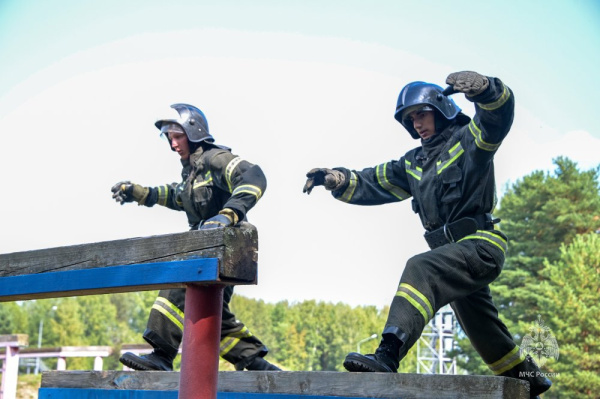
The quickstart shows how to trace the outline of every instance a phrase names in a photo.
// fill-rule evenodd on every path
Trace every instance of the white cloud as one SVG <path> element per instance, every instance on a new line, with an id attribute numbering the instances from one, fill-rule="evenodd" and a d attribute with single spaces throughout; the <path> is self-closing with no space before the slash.
<path id="1" fill-rule="evenodd" d="M 553 173 L 557 167 L 552 161 L 561 155 L 577 162 L 579 170 L 587 170 L 600 166 L 600 138 L 592 136 L 589 132 L 581 130 L 566 132 L 560 132 L 548 126 L 517 105 L 515 122 L 511 131 L 505 140 L 496 158 L 496 174 L 499 191 L 504 192 L 508 187 L 513 185 L 519 179 L 537 170 Z"/>

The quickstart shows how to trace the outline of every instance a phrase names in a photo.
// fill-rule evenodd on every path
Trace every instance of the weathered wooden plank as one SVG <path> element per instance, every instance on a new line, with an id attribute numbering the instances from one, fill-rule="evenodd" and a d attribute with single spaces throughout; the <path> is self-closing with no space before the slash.
<path id="1" fill-rule="evenodd" d="M 213 258 L 180 261 L 162 262 L 77 270 L 73 270 L 26 275 L 13 276 L 1 278 L 2 290 L 0 294 L 0 301 L 10 301 L 70 296 L 153 290 L 164 288 L 184 287 L 186 283 L 218 282 L 219 259 Z"/>
<path id="2" fill-rule="evenodd" d="M 258 235 L 255 227 L 248 223 L 242 223 L 240 227 L 220 229 L 189 231 L 180 233 L 92 243 L 4 254 L 0 254 L 0 277 L 86 269 L 100 267 L 203 258 L 220 258 L 219 273 L 220 280 L 247 283 L 256 281 L 258 241 Z"/>
<path id="3" fill-rule="evenodd" d="M 29 345 L 28 334 L 11 334 L 9 335 L 0 335 L 0 347 L 7 346 L 16 346 L 23 347 Z"/>
<path id="4" fill-rule="evenodd" d="M 38 398 L 41 399 L 178 399 L 180 394 L 176 391 L 160 391 L 138 390 L 113 390 L 91 389 L 43 388 L 39 390 Z M 336 396 L 305 395 L 301 394 L 292 395 L 288 394 L 256 394 L 225 392 L 217 392 L 217 399 L 333 399 L 340 398 Z M 349 397 L 346 399 L 363 399 L 357 398 Z"/>
<path id="5" fill-rule="evenodd" d="M 123 390 L 79 389 L 44 388 L 39 390 L 39 399 L 179 399 L 178 392 L 174 391 L 147 391 Z M 272 394 L 254 394 L 223 392 L 217 392 L 217 399 L 334 399 L 339 397 L 329 396 L 304 395 Z M 359 399 L 361 398 L 349 398 L 347 399 Z"/>
<path id="6" fill-rule="evenodd" d="M 282 372 L 219 372 L 218 392 L 225 392 L 302 395 L 352 397 L 395 398 L 443 398 L 512 399 L 529 398 L 529 388 L 526 382 L 512 378 L 489 376 L 427 375 L 417 374 L 365 373 L 330 372 Z M 41 387 L 82 388 L 129 390 L 178 390 L 179 372 L 149 372 L 105 371 L 101 372 L 81 371 L 59 372 L 54 371 L 43 373 Z"/>
<path id="7" fill-rule="evenodd" d="M 175 390 L 179 390 L 179 372 L 142 371 L 144 372 L 118 371 L 47 371 L 42 373 L 42 377 L 41 388 L 77 388 L 135 390 L 157 390 L 162 391 Z"/>
<path id="8" fill-rule="evenodd" d="M 41 388 L 38 393 L 38 399 L 178 399 L 178 392 L 174 391 L 150 391 L 146 390 L 142 391 L 125 390 L 121 391 L 113 390 L 91 389 L 74 389 L 52 388 Z M 219 395 L 217 399 L 248 399 L 243 397 L 236 398 L 232 397 Z M 287 399 L 294 399 L 292 398 L 284 398 Z"/>

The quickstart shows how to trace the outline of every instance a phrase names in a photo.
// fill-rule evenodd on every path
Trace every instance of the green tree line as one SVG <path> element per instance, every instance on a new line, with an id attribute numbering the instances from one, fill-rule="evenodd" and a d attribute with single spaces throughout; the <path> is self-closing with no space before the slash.
<path id="1" fill-rule="evenodd" d="M 335 304 L 311 300 L 295 303 L 283 301 L 272 304 L 234 294 L 230 307 L 253 333 L 260 337 L 270 350 L 269 360 L 287 370 L 324 371 L 343 371 L 342 362 L 347 353 L 356 350 L 358 341 L 377 333 L 385 323 L 388 308 L 378 309 L 374 306 L 352 307 L 342 303 Z M 37 346 L 41 322 L 42 324 L 42 347 L 104 345 L 113 346 L 115 355 L 105 361 L 105 369 L 121 369 L 117 354 L 123 344 L 143 343 L 142 334 L 145 328 L 149 310 L 156 297 L 157 291 L 105 295 L 98 295 L 7 303 L 0 304 L 0 334 L 24 333 L 29 335 L 30 347 Z M 92 369 L 92 359 L 76 358 L 67 361 L 67 369 Z M 374 351 L 379 341 L 375 339 L 361 344 L 361 351 Z M 406 361 L 405 370 L 413 372 L 415 361 Z M 55 366 L 55 360 L 48 360 L 50 368 Z M 224 369 L 228 369 L 226 363 L 221 364 Z"/>
<path id="2" fill-rule="evenodd" d="M 513 184 L 503 196 L 495 215 L 502 219 L 500 226 L 509 238 L 509 250 L 503 272 L 491 287 L 502 320 L 506 323 L 518 344 L 540 319 L 549 327 L 559 346 L 559 359 L 550 359 L 541 368 L 551 376 L 554 386 L 544 397 L 549 398 L 597 397 L 600 387 L 600 335 L 598 298 L 600 294 L 600 202 L 599 168 L 580 172 L 576 163 L 566 158 L 555 159 L 556 170 L 552 173 L 536 171 Z M 234 295 L 231 305 L 233 311 L 270 349 L 269 360 L 286 370 L 297 371 L 343 371 L 342 362 L 347 352 L 356 351 L 358 342 L 382 331 L 389 308 L 378 309 L 372 306 L 352 307 L 345 304 L 314 301 L 269 303 Z M 115 347 L 114 355 L 105 362 L 105 369 L 120 369 L 118 354 L 122 344 L 141 343 L 149 310 L 156 296 L 156 291 L 29 301 L 18 303 L 0 303 L 0 334 L 26 333 L 30 338 L 30 346 L 36 345 L 40 323 L 43 319 L 43 346 L 108 345 Z M 455 354 L 460 370 L 472 374 L 491 374 L 459 329 Z M 416 369 L 416 345 L 401 363 L 399 371 L 414 373 Z M 92 369 L 92 359 L 69 359 L 68 369 Z M 379 338 L 361 344 L 361 353 L 372 353 L 379 343 Z M 222 369 L 233 369 L 222 361 Z"/>

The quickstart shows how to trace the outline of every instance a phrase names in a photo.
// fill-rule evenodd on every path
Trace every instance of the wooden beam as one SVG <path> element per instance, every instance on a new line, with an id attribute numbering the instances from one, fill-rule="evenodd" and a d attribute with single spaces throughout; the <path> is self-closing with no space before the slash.
<path id="1" fill-rule="evenodd" d="M 257 267 L 258 235 L 255 226 L 244 222 L 240 227 L 220 229 L 190 231 L 182 233 L 109 241 L 4 254 L 0 254 L 0 277 L 6 277 L 78 270 L 113 266 L 186 260 L 201 258 L 216 258 L 220 260 L 218 276 L 221 281 L 239 284 L 256 283 Z M 0 278 L 0 284 L 5 285 Z"/>
<path id="2" fill-rule="evenodd" d="M 184 233 L 104 242 L 38 250 L 0 255 L 0 301 L 9 301 L 81 295 L 101 294 L 182 287 L 186 288 L 184 332 L 194 329 L 194 335 L 208 338 L 202 339 L 184 337 L 182 344 L 185 352 L 183 359 L 205 358 L 211 353 L 215 361 L 191 363 L 191 367 L 182 363 L 180 392 L 190 392 L 179 396 L 183 399 L 191 399 L 199 389 L 204 389 L 203 398 L 217 399 L 217 389 L 219 341 L 224 284 L 256 284 L 258 239 L 256 228 L 247 222 L 238 227 L 191 231 Z M 209 376 L 202 380 L 195 380 L 196 375 Z M 18 369 L 18 363 L 12 362 L 11 370 Z M 6 356 L 12 360 L 16 356 Z"/>
<path id="3" fill-rule="evenodd" d="M 436 375 L 384 373 L 314 372 L 245 372 L 219 372 L 218 383 L 218 392 L 230 392 L 245 393 L 348 397 L 357 398 L 363 397 L 392 398 L 447 398 L 510 399 L 529 398 L 529 387 L 527 382 L 511 378 L 494 376 Z M 56 372 L 43 372 L 41 388 L 81 388 L 88 389 L 170 391 L 179 389 L 179 372 L 105 371 L 100 372 L 82 371 Z"/>
<path id="4" fill-rule="evenodd" d="M 24 347 L 29 345 L 28 334 L 11 334 L 9 335 L 0 335 L 0 347 L 12 346 L 13 347 Z"/>
<path id="5" fill-rule="evenodd" d="M 0 302 L 84 295 L 103 294 L 172 288 L 184 288 L 186 283 L 218 282 L 219 259 L 209 258 L 180 261 L 162 262 L 65 271 L 6 277 L 0 279 L 3 285 L 3 289 L 0 295 Z"/>

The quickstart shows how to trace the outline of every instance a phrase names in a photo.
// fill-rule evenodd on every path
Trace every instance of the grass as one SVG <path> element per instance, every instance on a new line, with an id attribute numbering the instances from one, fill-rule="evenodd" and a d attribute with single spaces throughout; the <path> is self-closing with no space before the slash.
<path id="1" fill-rule="evenodd" d="M 40 388 L 41 380 L 41 373 L 37 375 L 33 374 L 20 374 L 18 377 L 16 399 L 38 399 L 38 389 Z"/>

